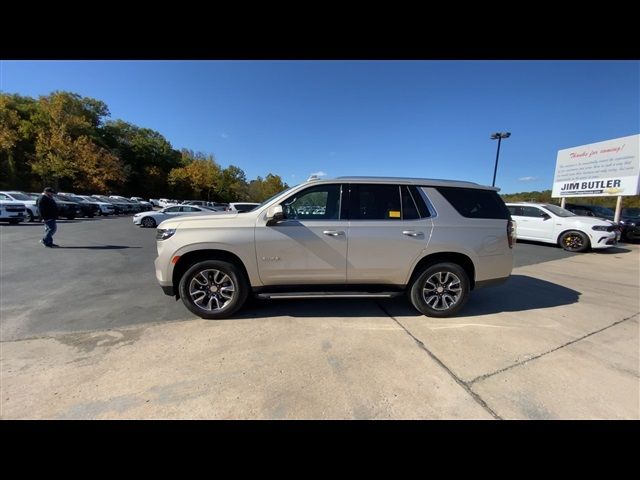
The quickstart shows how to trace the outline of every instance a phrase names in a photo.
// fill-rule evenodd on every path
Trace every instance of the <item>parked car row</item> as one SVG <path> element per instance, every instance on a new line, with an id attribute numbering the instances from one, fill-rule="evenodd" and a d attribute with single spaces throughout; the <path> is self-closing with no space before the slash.
<path id="1" fill-rule="evenodd" d="M 25 205 L 17 201 L 5 199 L 3 196 L 0 196 L 0 222 L 7 222 L 11 224 L 16 224 L 24 221 L 26 214 L 27 209 Z"/>
<path id="2" fill-rule="evenodd" d="M 60 192 L 53 196 L 58 208 L 58 218 L 74 219 L 78 217 L 92 218 L 97 215 L 110 215 L 131 214 L 153 210 L 152 204 L 139 197 L 128 198 L 115 195 L 108 196 L 102 195 L 78 195 L 67 192 Z M 0 216 L 0 221 L 9 221 L 9 223 L 18 223 L 24 221 L 34 221 L 40 218 L 40 213 L 37 206 L 37 201 L 41 194 L 33 192 L 9 191 L 0 191 L 0 200 L 3 207 Z"/>
<path id="3" fill-rule="evenodd" d="M 621 234 L 622 240 L 636 240 L 640 239 L 640 209 L 636 208 L 623 208 L 617 226 Z M 615 213 L 611 208 L 595 205 L 589 205 L 568 203 L 564 205 L 566 209 L 579 216 L 583 216 L 594 217 L 614 221 Z"/>
<path id="4" fill-rule="evenodd" d="M 138 213 L 133 216 L 133 223 L 142 227 L 153 228 L 157 227 L 162 221 L 179 216 L 187 215 L 218 214 L 225 213 L 224 211 L 216 210 L 215 207 L 188 205 L 172 205 L 157 211 Z"/>
<path id="5" fill-rule="evenodd" d="M 133 218 L 133 223 L 142 227 L 153 228 L 157 227 L 161 222 L 178 216 L 189 215 L 212 214 L 228 214 L 249 212 L 261 204 L 256 203 L 242 202 L 229 203 L 225 206 L 214 202 L 198 201 L 186 201 L 181 204 L 173 204 L 159 210 L 139 213 L 135 214 Z"/>

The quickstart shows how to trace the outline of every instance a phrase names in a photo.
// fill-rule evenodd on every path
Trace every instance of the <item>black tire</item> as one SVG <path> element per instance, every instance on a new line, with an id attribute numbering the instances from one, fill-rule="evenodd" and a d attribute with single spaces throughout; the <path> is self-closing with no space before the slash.
<path id="1" fill-rule="evenodd" d="M 196 263 L 187 270 L 180 280 L 179 285 L 180 297 L 187 308 L 196 315 L 205 319 L 221 319 L 229 317 L 245 304 L 249 291 L 249 284 L 242 270 L 234 264 L 219 260 L 207 260 Z M 226 289 L 224 294 L 222 289 Z M 196 302 L 200 301 L 200 305 Z"/>
<path id="2" fill-rule="evenodd" d="M 148 228 L 155 228 L 157 225 L 156 220 L 151 217 L 144 217 L 141 222 L 142 226 Z"/>
<path id="3" fill-rule="evenodd" d="M 588 237 L 583 232 L 577 231 L 567 231 L 562 234 L 559 239 L 559 245 L 565 250 L 570 252 L 574 252 L 578 253 L 587 251 L 590 247 L 590 242 Z"/>
<path id="4" fill-rule="evenodd" d="M 466 272 L 459 264 L 444 262 L 427 266 L 415 279 L 408 292 L 411 303 L 418 311 L 430 317 L 444 318 L 453 316 L 458 313 L 468 300 L 470 289 L 470 283 Z"/>
<path id="5" fill-rule="evenodd" d="M 29 222 L 34 222 L 35 219 L 33 213 L 29 210 L 27 208 L 25 220 Z"/>

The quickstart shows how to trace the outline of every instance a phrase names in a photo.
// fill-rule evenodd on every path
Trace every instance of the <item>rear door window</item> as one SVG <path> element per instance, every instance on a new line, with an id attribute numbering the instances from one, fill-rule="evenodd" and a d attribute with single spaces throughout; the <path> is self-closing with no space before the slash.
<path id="1" fill-rule="evenodd" d="M 372 184 L 351 184 L 351 200 L 350 219 L 357 220 L 388 220 L 393 221 L 402 219 L 402 210 L 401 205 L 400 190 L 398 185 Z"/>

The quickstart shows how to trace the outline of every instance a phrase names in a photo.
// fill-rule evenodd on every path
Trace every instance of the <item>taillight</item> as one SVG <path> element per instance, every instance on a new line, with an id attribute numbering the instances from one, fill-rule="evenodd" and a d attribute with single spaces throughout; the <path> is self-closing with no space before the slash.
<path id="1" fill-rule="evenodd" d="M 515 225 L 513 221 L 512 220 L 508 220 L 507 227 L 507 236 L 509 248 L 513 248 L 513 246 L 515 242 L 516 236 Z"/>

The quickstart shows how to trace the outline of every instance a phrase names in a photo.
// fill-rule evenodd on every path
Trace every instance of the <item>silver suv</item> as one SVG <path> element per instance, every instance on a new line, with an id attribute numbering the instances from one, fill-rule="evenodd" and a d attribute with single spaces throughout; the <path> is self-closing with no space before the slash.
<path id="1" fill-rule="evenodd" d="M 309 181 L 280 193 L 249 212 L 176 218 L 164 221 L 157 228 L 156 276 L 165 293 L 182 299 L 188 310 L 203 318 L 214 319 L 229 317 L 241 307 L 250 293 L 262 298 L 343 297 L 390 297 L 406 293 L 414 307 L 425 315 L 436 317 L 453 316 L 463 307 L 472 289 L 505 281 L 512 272 L 514 235 L 510 214 L 495 188 L 468 182 L 405 178 L 341 177 L 336 179 Z"/>

